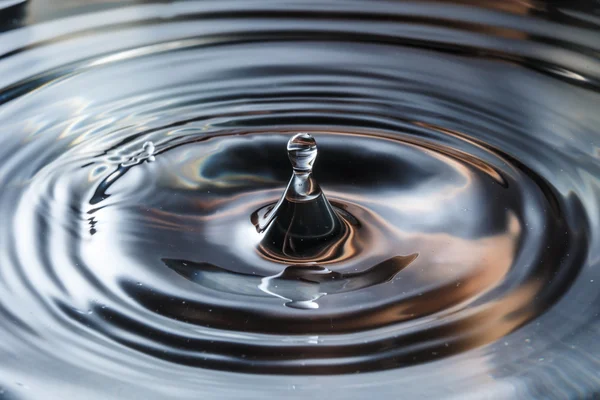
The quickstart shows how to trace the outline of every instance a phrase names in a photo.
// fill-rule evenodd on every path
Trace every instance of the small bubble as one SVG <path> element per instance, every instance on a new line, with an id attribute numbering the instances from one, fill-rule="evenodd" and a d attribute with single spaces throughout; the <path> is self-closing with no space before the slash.
<path id="1" fill-rule="evenodd" d="M 138 283 L 135 285 L 139 286 L 143 286 L 144 285 L 140 282 L 136 282 Z"/>
<path id="2" fill-rule="evenodd" d="M 137 157 L 132 157 L 130 161 L 123 164 L 127 166 L 131 166 L 137 164 L 145 159 L 149 162 L 155 161 L 155 157 L 154 154 L 155 150 L 155 146 L 153 142 L 148 141 L 143 144 L 141 154 L 139 154 L 139 158 Z"/>
<path id="3" fill-rule="evenodd" d="M 155 146 L 153 142 L 149 141 L 148 141 L 143 144 L 143 150 L 147 155 L 151 155 L 153 154 L 155 150 Z"/>

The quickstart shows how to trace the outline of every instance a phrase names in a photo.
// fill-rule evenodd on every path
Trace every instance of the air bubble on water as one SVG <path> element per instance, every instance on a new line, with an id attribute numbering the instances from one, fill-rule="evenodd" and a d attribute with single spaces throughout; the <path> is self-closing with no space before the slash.
<path id="1" fill-rule="evenodd" d="M 143 149 L 146 153 L 150 155 L 154 153 L 155 149 L 155 146 L 153 142 L 149 141 L 148 141 L 143 144 Z"/>
<path id="2" fill-rule="evenodd" d="M 146 141 L 142 146 L 141 150 L 136 150 L 135 155 L 131 155 L 126 161 L 122 162 L 121 167 L 129 168 L 145 161 L 151 162 L 155 161 L 155 156 L 154 154 L 156 149 L 154 143 L 150 141 Z"/>
<path id="3" fill-rule="evenodd" d="M 148 141 L 144 143 L 142 148 L 148 162 L 152 162 L 156 160 L 154 154 L 155 150 L 155 146 L 153 142 L 152 141 Z"/>

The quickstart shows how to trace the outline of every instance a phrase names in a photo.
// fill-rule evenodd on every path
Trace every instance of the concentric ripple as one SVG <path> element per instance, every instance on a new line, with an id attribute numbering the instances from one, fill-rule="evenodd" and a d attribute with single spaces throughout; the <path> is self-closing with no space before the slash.
<path id="1" fill-rule="evenodd" d="M 150 4 L 78 16 L 0 33 L 0 282 L 0 398 L 246 398 L 323 396 L 345 398 L 448 398 L 468 390 L 477 397 L 575 398 L 600 393 L 598 329 L 600 181 L 600 58 L 600 35 L 594 19 L 585 20 L 577 10 L 535 9 L 522 5 L 500 11 L 470 4 L 389 2 L 193 1 L 166 5 Z M 292 173 L 285 144 L 297 132 L 309 132 L 320 144 L 314 175 L 345 227 L 340 245 L 305 261 L 270 254 L 253 222 L 278 201 Z"/>

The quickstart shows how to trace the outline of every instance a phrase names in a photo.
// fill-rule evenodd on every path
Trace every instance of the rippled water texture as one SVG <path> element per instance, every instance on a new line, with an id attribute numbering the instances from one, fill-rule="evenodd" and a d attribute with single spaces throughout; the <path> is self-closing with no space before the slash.
<path id="1" fill-rule="evenodd" d="M 593 9 L 577 10 L 577 2 L 532 3 L 507 1 L 486 9 L 473 2 L 311 1 L 186 1 L 99 10 L 5 30 L 0 42 L 0 399 L 108 398 L 355 399 L 364 398 L 591 398 L 600 394 L 600 244 L 600 17 Z M 312 177 L 295 182 L 319 203 L 306 212 L 284 203 L 272 225 L 262 226 L 284 192 L 292 172 L 285 145 L 297 131 L 312 134 L 319 146 Z M 304 231 L 311 214 L 323 224 Z"/>

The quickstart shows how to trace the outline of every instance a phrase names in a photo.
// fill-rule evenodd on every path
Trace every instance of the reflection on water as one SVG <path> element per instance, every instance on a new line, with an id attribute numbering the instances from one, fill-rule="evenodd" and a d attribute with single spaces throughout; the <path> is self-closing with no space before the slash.
<path id="1" fill-rule="evenodd" d="M 270 295 L 284 300 L 286 306 L 301 309 L 312 309 L 319 308 L 317 301 L 322 297 L 366 288 L 391 281 L 403 269 L 418 257 L 414 254 L 406 257 L 399 256 L 391 258 L 364 271 L 351 273 L 339 273 L 323 267 L 308 265 L 288 266 L 276 275 L 266 276 L 233 272 L 208 264 L 177 260 L 163 260 L 167 266 L 188 279 L 213 290 L 249 296 L 261 296 Z"/>

